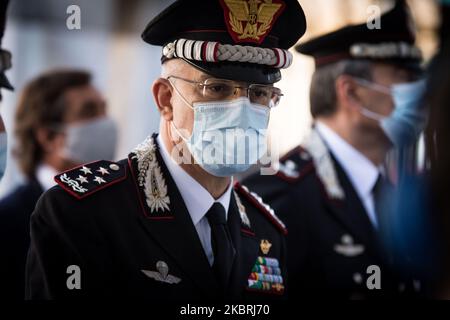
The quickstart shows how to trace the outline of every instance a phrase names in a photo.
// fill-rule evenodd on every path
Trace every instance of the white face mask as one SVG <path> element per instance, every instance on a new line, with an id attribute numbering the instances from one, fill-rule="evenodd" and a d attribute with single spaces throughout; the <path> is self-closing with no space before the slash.
<path id="1" fill-rule="evenodd" d="M 98 160 L 113 160 L 115 153 L 118 136 L 115 122 L 110 117 L 103 117 L 76 124 L 68 125 L 65 130 L 66 136 L 65 145 L 62 152 L 62 156 L 66 159 L 79 163 L 83 163 L 92 162 Z"/>
<path id="2" fill-rule="evenodd" d="M 194 125 L 190 139 L 183 136 L 172 121 L 172 126 L 180 137 L 184 140 L 191 154 L 199 165 L 206 171 L 212 175 L 222 177 L 231 176 L 245 171 L 259 160 L 267 152 L 267 142 L 266 131 L 268 124 L 270 111 L 267 107 L 251 103 L 247 97 L 243 97 L 229 101 L 209 102 L 198 102 L 190 105 L 175 87 L 176 92 L 187 105 L 194 110 Z"/>

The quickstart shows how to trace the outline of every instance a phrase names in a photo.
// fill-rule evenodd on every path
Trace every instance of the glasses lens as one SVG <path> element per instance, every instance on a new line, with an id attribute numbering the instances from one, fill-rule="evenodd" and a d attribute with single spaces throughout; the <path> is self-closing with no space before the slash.
<path id="1" fill-rule="evenodd" d="M 282 94 L 280 89 L 275 87 L 260 85 L 251 85 L 249 88 L 249 97 L 251 102 L 270 107 L 278 105 L 281 98 Z"/>
<path id="2" fill-rule="evenodd" d="M 252 84 L 248 87 L 240 85 L 236 82 L 224 79 L 215 79 L 211 78 L 206 80 L 203 84 L 203 97 L 207 100 L 214 101 L 231 100 L 236 98 L 237 89 L 242 90 L 248 90 L 248 97 L 252 103 L 260 104 L 264 106 L 271 107 L 278 105 L 282 95 L 280 88 L 264 85 Z"/>
<path id="3" fill-rule="evenodd" d="M 207 79 L 204 84 L 203 89 L 203 95 L 206 99 L 214 101 L 221 100 L 227 100 L 232 99 L 235 91 L 235 86 L 234 82 L 220 79 Z"/>

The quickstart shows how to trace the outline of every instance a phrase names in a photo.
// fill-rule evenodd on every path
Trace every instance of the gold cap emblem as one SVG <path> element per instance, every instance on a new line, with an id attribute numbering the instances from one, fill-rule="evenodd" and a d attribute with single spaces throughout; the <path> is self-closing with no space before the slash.
<path id="1" fill-rule="evenodd" d="M 229 32 L 235 42 L 254 42 L 259 44 L 263 42 L 264 38 L 269 34 L 276 20 L 283 11 L 285 7 L 285 3 L 280 0 L 220 0 L 222 6 L 224 11 L 225 19 Z"/>

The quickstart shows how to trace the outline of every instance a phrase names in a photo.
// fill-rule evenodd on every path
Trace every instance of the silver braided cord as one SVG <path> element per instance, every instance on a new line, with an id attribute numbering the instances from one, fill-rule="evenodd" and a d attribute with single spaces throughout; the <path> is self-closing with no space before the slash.
<path id="1" fill-rule="evenodd" d="M 182 39 L 177 40 L 167 44 L 163 49 L 163 55 L 167 58 L 185 58 L 189 60 L 216 62 L 220 61 L 241 62 L 272 66 L 279 68 L 288 68 L 292 62 L 292 55 L 289 51 L 281 49 L 275 49 L 247 46 L 224 44 L 213 42 L 198 41 Z M 205 60 L 200 51 L 206 46 L 207 56 Z"/>
<path id="2" fill-rule="evenodd" d="M 274 51 L 270 49 L 261 48 L 257 47 L 234 45 L 219 45 L 218 50 L 219 54 L 217 58 L 221 61 L 229 61 L 244 62 L 261 64 L 268 65 L 273 65 L 277 64 L 278 60 L 276 56 Z"/>

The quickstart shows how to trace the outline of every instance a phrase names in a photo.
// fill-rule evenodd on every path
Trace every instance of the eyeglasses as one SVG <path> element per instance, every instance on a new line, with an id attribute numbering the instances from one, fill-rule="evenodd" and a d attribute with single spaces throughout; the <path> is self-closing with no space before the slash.
<path id="1" fill-rule="evenodd" d="M 379 84 L 365 79 L 352 76 L 352 77 L 356 82 L 362 86 L 366 87 L 387 95 L 391 95 L 392 93 L 392 89 L 391 87 Z"/>
<path id="2" fill-rule="evenodd" d="M 283 95 L 280 89 L 269 85 L 253 84 L 246 86 L 239 85 L 237 82 L 231 80 L 223 79 L 209 78 L 201 82 L 190 80 L 175 76 L 170 76 L 166 79 L 170 80 L 172 78 L 187 82 L 198 87 L 202 95 L 206 100 L 213 101 L 231 100 L 236 97 L 239 92 L 243 90 L 247 90 L 247 96 L 251 102 L 265 106 L 269 108 L 273 108 L 279 104 L 280 100 Z"/>

